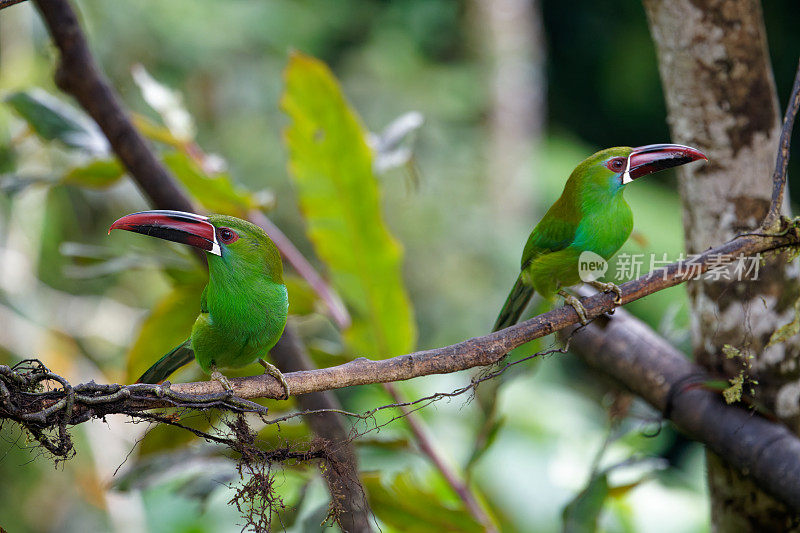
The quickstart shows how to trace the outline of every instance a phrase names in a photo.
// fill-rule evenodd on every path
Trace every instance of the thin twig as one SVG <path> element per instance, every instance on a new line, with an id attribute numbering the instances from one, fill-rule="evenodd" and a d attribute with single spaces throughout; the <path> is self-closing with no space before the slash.
<path id="1" fill-rule="evenodd" d="M 428 457 L 463 503 L 468 512 L 484 527 L 486 532 L 498 532 L 497 527 L 478 501 L 473 492 L 463 479 L 447 462 L 436 449 L 434 444 L 428 435 L 419 417 L 402 404 L 399 408 L 414 437 L 421 452 Z M 387 383 L 383 386 L 397 404 L 405 403 L 400 393 L 392 383 Z"/>
<path id="2" fill-rule="evenodd" d="M 787 179 L 787 170 L 790 154 L 791 136 L 794 122 L 800 106 L 800 62 L 799 60 L 792 91 L 787 105 L 780 136 L 775 168 L 773 175 L 773 187 L 771 203 L 769 212 L 762 226 L 764 228 L 777 229 L 772 227 L 778 221 L 783 207 L 785 186 Z"/>

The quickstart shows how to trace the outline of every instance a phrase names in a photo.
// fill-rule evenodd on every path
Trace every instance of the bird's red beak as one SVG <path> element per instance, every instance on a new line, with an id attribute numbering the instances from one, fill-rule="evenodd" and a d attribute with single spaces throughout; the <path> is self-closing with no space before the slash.
<path id="1" fill-rule="evenodd" d="M 199 248 L 216 255 L 221 255 L 221 250 L 216 237 L 216 228 L 208 221 L 208 217 L 186 212 L 166 210 L 152 210 L 129 214 L 115 221 L 110 227 L 108 233 L 115 229 L 121 229 L 193 246 Z"/>
<path id="2" fill-rule="evenodd" d="M 674 144 L 654 144 L 634 148 L 627 161 L 627 167 L 623 175 L 623 184 L 628 183 L 642 176 L 702 159 L 709 160 L 701 151 L 691 147 Z"/>

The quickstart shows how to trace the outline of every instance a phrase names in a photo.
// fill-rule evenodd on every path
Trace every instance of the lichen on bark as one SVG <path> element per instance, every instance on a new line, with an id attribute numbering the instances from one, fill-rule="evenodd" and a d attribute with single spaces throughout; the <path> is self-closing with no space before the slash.
<path id="1" fill-rule="evenodd" d="M 684 229 L 687 251 L 694 254 L 740 233 L 755 230 L 768 213 L 772 189 L 772 174 L 780 131 L 778 104 L 769 58 L 760 4 L 755 0 L 643 0 L 657 50 L 673 141 L 698 147 L 709 156 L 709 165 L 682 167 L 678 172 L 684 212 Z M 787 262 L 785 256 L 767 258 L 757 281 L 697 281 L 689 284 L 694 359 L 713 373 L 729 379 L 739 375 L 741 363 L 722 352 L 726 343 L 753 354 L 751 379 L 757 380 L 757 400 L 779 415 L 796 434 L 800 431 L 800 411 L 795 403 L 800 397 L 797 369 L 800 341 L 796 336 L 770 345 L 769 340 L 776 329 L 794 320 L 794 303 L 800 295 L 796 262 Z M 744 477 L 742 483 L 717 482 L 737 476 L 726 464 L 709 456 L 709 481 L 714 526 L 721 531 L 732 530 L 725 525 L 749 523 L 748 530 L 761 530 L 776 523 L 797 523 L 797 518 L 776 502 L 772 502 Z M 784 195 L 783 214 L 788 215 L 788 195 Z M 765 505 L 750 506 L 755 497 Z"/>

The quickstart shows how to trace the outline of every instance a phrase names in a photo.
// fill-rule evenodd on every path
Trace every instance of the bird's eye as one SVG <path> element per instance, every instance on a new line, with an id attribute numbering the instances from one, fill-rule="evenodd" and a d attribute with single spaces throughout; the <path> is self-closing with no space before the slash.
<path id="1" fill-rule="evenodd" d="M 609 160 L 606 167 L 615 172 L 618 172 L 624 169 L 625 163 L 625 158 L 614 158 Z"/>
<path id="2" fill-rule="evenodd" d="M 229 244 L 237 240 L 239 236 L 235 231 L 229 228 L 223 227 L 218 229 L 218 234 L 220 241 L 225 244 Z"/>

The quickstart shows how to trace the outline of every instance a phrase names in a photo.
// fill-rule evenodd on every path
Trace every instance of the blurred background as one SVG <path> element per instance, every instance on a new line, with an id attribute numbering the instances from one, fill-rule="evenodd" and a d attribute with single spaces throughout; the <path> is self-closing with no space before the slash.
<path id="1" fill-rule="evenodd" d="M 316 257 L 287 167 L 287 152 L 281 132 L 289 122 L 279 106 L 289 52 L 296 49 L 328 63 L 365 128 L 386 140 L 391 123 L 403 133 L 401 146 L 375 164 L 387 226 L 404 249 L 403 278 L 413 311 L 419 349 L 446 345 L 487 333 L 518 272 L 520 255 L 529 231 L 560 193 L 567 175 L 581 160 L 602 147 L 669 142 L 656 58 L 639 1 L 456 0 L 214 2 L 207 0 L 117 2 L 82 0 L 74 3 L 98 61 L 141 127 L 164 144 L 202 149 L 203 173 L 225 176 L 248 201 L 262 209 L 324 274 L 327 266 Z M 0 182 L 0 364 L 36 357 L 71 381 L 126 382 L 187 336 L 205 278 L 186 250 L 135 236 L 105 235 L 117 217 L 149 206 L 137 189 L 107 158 L 107 145 L 52 82 L 55 51 L 32 5 L 25 3 L 0 11 Z M 654 413 L 635 400 L 625 419 L 612 425 L 608 413 L 624 399 L 567 353 L 525 363 L 505 374 L 499 396 L 502 424 L 491 445 L 476 459 L 472 447 L 482 414 L 466 396 L 438 402 L 419 413 L 441 455 L 467 477 L 503 531 L 559 531 L 565 509 L 600 475 L 608 482 L 598 520 L 606 531 L 706 531 L 708 522 L 702 450 L 665 427 L 655 436 Z M 144 436 L 145 426 L 112 417 L 75 428 L 77 456 L 54 467 L 15 426 L 0 425 L 0 525 L 10 531 L 239 531 L 241 519 L 229 502 L 237 479 L 231 459 L 176 430 L 158 428 Z M 398 504 L 463 512 L 437 470 L 418 453 L 403 421 L 355 441 L 371 502 L 382 531 L 426 531 L 426 514 Z M 635 234 L 624 250 L 630 253 L 666 253 L 674 260 L 682 250 L 682 221 L 674 174 L 662 173 L 630 186 L 625 194 L 634 211 Z M 355 353 L 324 314 L 300 279 L 291 275 L 294 321 L 319 366 L 339 364 L 355 356 L 400 355 Z M 326 488 L 313 464 L 277 470 L 277 486 L 289 509 L 281 523 L 290 531 L 318 531 L 327 505 Z M 785 105 L 800 45 L 796 2 L 773 0 L 763 5 L 779 98 Z M 630 305 L 629 309 L 686 352 L 689 345 L 685 288 L 676 286 Z M 88 133 L 76 140 L 48 134 L 30 110 L 44 107 L 83 125 Z M 467 384 L 471 373 L 422 378 L 399 387 L 411 399 Z M 392 401 L 383 389 L 374 385 L 335 392 L 348 410 L 363 410 Z M 259 434 L 266 444 L 310 438 L 298 421 Z M 518 350 L 518 358 L 556 343 L 548 337 Z M 175 380 L 202 378 L 198 370 L 188 367 Z M 179 174 L 182 163 L 173 157 L 170 169 Z M 274 414 L 292 407 L 270 404 Z M 547 309 L 539 302 L 529 312 Z"/>

